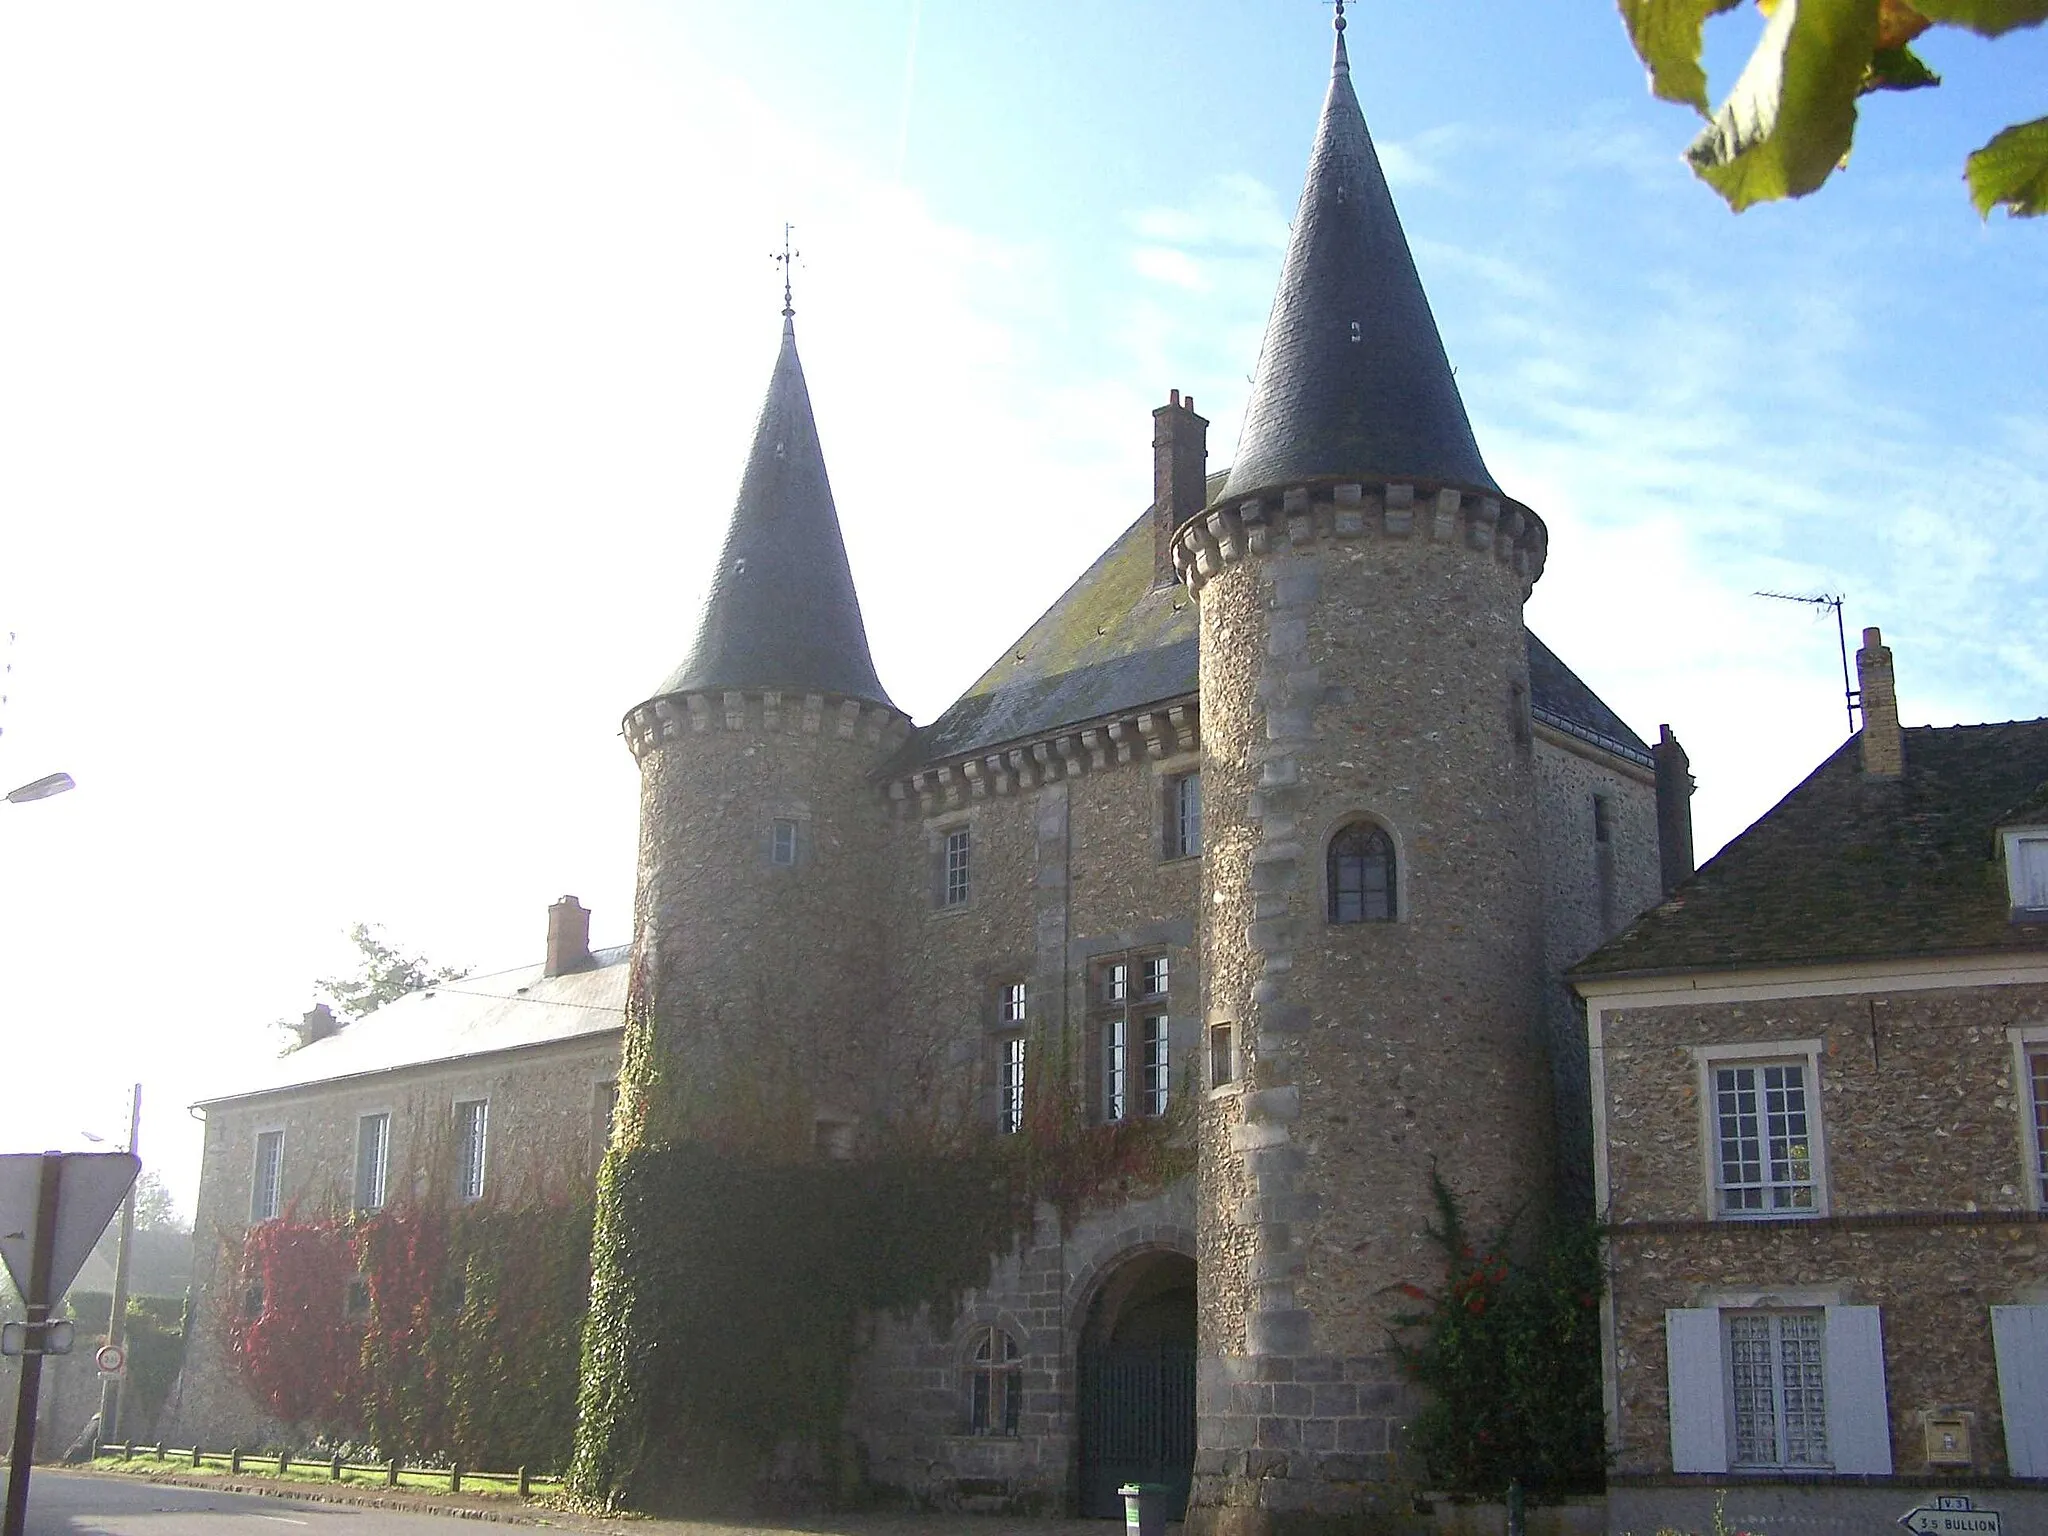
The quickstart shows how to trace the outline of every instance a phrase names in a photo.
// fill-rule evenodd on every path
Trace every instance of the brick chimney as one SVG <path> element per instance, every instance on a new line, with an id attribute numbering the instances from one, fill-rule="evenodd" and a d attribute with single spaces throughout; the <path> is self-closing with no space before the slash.
<path id="1" fill-rule="evenodd" d="M 565 895 L 549 907 L 546 958 L 543 976 L 554 977 L 585 968 L 590 964 L 589 933 L 590 914 L 573 895 Z"/>
<path id="2" fill-rule="evenodd" d="M 1694 872 L 1695 866 L 1690 800 L 1694 790 L 1687 754 L 1667 723 L 1660 726 L 1660 740 L 1651 748 L 1656 780 L 1655 789 L 1661 884 L 1666 895 Z"/>
<path id="3" fill-rule="evenodd" d="M 1863 645 L 1856 655 L 1863 723 L 1861 734 L 1861 766 L 1866 778 L 1895 779 L 1903 773 L 1903 739 L 1898 714 L 1892 653 L 1882 642 L 1879 627 L 1867 627 L 1863 633 Z"/>
<path id="4" fill-rule="evenodd" d="M 1154 588 L 1171 585 L 1176 580 L 1171 558 L 1171 539 L 1176 529 L 1206 504 L 1206 432 L 1209 422 L 1196 414 L 1191 395 L 1184 402 L 1178 389 L 1171 390 L 1169 403 L 1154 410 L 1154 498 L 1152 513 L 1155 538 Z"/>
<path id="5" fill-rule="evenodd" d="M 299 1023 L 292 1028 L 300 1049 L 337 1033 L 341 1027 L 327 1003 L 321 1003 L 306 1012 Z"/>

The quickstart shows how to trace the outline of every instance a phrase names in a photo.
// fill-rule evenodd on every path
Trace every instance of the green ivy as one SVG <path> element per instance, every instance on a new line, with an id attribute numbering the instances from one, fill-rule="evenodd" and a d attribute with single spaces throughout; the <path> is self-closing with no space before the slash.
<path id="1" fill-rule="evenodd" d="M 1445 1280 L 1436 1292 L 1409 1283 L 1400 1289 L 1424 1307 L 1398 1316 L 1395 1348 L 1412 1379 L 1428 1389 L 1428 1402 L 1409 1427 L 1409 1436 L 1434 1486 L 1500 1497 L 1511 1482 L 1557 1494 L 1599 1490 L 1606 1474 L 1597 1311 L 1603 1284 L 1597 1225 L 1557 1214 L 1524 1245 L 1514 1244 L 1513 1221 L 1483 1241 L 1469 1233 L 1459 1200 L 1433 1168 L 1431 1177 L 1439 1224 L 1425 1229 L 1445 1256 Z"/>

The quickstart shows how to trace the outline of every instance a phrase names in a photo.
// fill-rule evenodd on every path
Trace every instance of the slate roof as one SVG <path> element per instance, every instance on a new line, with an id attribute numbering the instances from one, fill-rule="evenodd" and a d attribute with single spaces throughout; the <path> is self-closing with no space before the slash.
<path id="1" fill-rule="evenodd" d="M 790 318 L 786 312 L 781 344 L 724 544 L 689 657 L 663 683 L 655 695 L 761 689 L 838 695 L 891 706 L 873 665 Z"/>
<path id="2" fill-rule="evenodd" d="M 1994 830 L 2027 806 L 2048 803 L 2048 720 L 1904 731 L 1904 773 L 1896 780 L 1866 780 L 1859 768 L 1860 737 L 1852 737 L 1795 789 L 1649 913 L 1574 969 L 1577 978 L 1893 957 L 2048 950 L 2048 924 L 2010 921 L 2007 884 Z"/>
<path id="3" fill-rule="evenodd" d="M 1332 76 L 1276 299 L 1272 309 L 1225 499 L 1254 495 L 1321 479 L 1408 480 L 1500 493 L 1482 460 L 1350 78 L 1340 15 Z"/>
<path id="4" fill-rule="evenodd" d="M 591 967 L 547 978 L 542 964 L 449 981 L 402 996 L 313 1044 L 249 1068 L 198 1101 L 205 1104 L 502 1051 L 600 1035 L 623 1028 L 628 972 L 629 946 L 593 950 Z"/>
<path id="5" fill-rule="evenodd" d="M 915 733 L 881 773 L 889 779 L 926 764 L 1040 738 L 1058 730 L 1195 695 L 1199 687 L 1196 607 L 1183 585 L 1154 589 L 1153 534 L 1149 509 L 936 721 Z M 1529 640 L 1532 709 L 1539 720 L 1646 766 L 1652 761 L 1646 743 L 1533 634 Z"/>

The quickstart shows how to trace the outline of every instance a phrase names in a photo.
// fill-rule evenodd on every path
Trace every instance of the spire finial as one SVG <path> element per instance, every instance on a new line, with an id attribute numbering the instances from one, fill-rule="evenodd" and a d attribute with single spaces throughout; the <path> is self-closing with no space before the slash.
<path id="1" fill-rule="evenodd" d="M 785 222 L 783 247 L 780 253 L 771 253 L 771 259 L 783 268 L 784 305 L 781 312 L 787 322 L 794 314 L 790 276 L 793 263 L 802 253 L 791 248 L 792 224 Z"/>
<path id="2" fill-rule="evenodd" d="M 1336 36 L 1333 65 L 1333 73 L 1349 75 L 1348 56 L 1344 36 L 1347 26 L 1345 11 L 1346 0 L 1334 0 L 1335 14 L 1333 25 Z"/>

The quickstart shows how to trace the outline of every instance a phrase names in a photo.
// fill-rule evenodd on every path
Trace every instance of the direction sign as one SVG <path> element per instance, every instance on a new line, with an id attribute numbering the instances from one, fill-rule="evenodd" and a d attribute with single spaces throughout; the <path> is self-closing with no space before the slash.
<path id="1" fill-rule="evenodd" d="M 64 1154 L 57 1204 L 57 1225 L 45 1300 L 51 1306 L 61 1299 L 122 1202 L 140 1170 L 140 1159 L 129 1152 Z M 0 1154 L 0 1254 L 19 1294 L 29 1300 L 43 1154 Z"/>
<path id="2" fill-rule="evenodd" d="M 1998 1511 L 1974 1507 L 1969 1495 L 1939 1495 L 1932 1506 L 1920 1506 L 1899 1517 L 1898 1523 L 1920 1536 L 2002 1536 L 2001 1516 Z"/>

